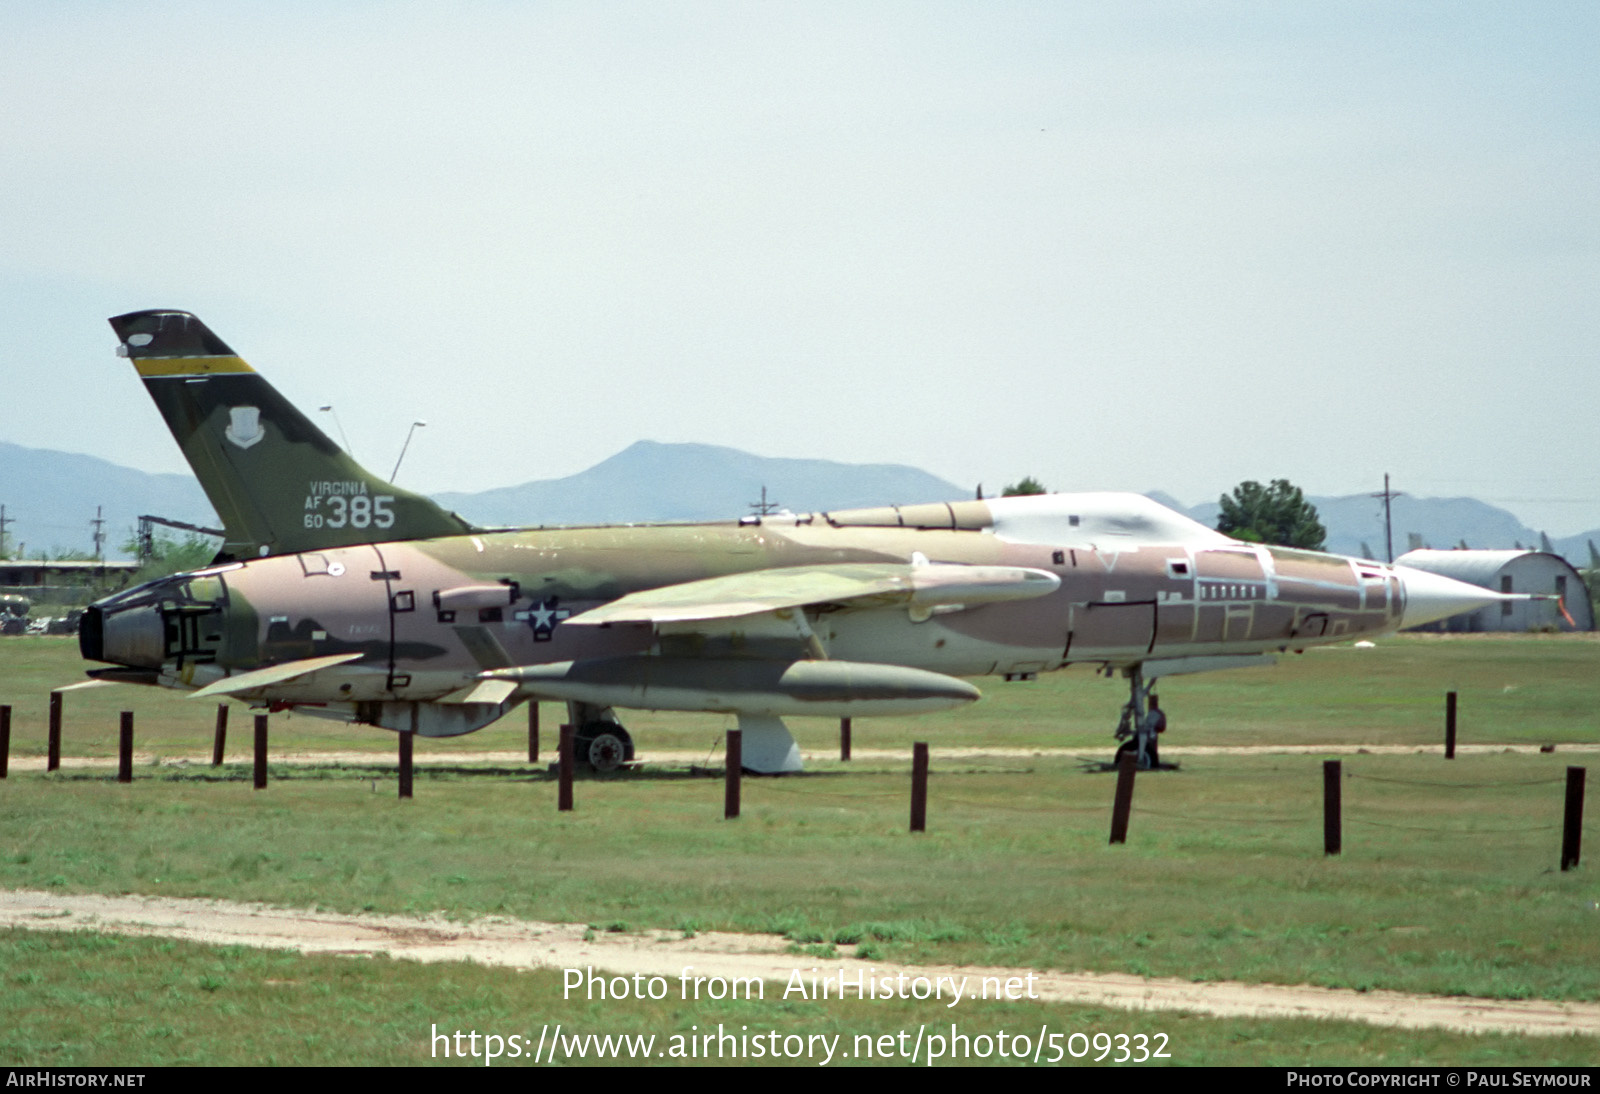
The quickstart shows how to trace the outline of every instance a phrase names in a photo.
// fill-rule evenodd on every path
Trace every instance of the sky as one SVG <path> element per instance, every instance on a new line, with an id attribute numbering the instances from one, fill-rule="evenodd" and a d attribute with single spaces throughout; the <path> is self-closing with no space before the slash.
<path id="1" fill-rule="evenodd" d="M 474 491 L 579 472 L 640 439 L 725 445 L 768 456 L 904 463 L 989 492 L 1029 474 L 1056 490 L 1161 490 L 1194 505 L 1249 479 L 1287 478 L 1313 495 L 1398 489 L 1417 496 L 1478 496 L 1557 536 L 1600 527 L 1600 64 L 1600 6 L 1585 2 L 1070 3 L 822 2 L 0 3 L 0 379 L 7 394 L 0 440 L 99 456 L 151 472 L 184 467 L 103 319 L 152 306 L 192 311 L 371 468 L 388 475 L 412 422 L 422 419 L 397 480 L 409 489 Z"/>

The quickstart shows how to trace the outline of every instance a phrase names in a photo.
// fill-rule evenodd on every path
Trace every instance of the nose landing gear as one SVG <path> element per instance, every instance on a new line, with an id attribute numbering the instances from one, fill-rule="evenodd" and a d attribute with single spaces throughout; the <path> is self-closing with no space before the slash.
<path id="1" fill-rule="evenodd" d="M 1115 736 L 1121 742 L 1114 757 L 1113 765 L 1119 765 L 1124 755 L 1131 753 L 1137 757 L 1137 765 L 1140 770 L 1172 770 L 1176 765 L 1163 765 L 1159 759 L 1159 735 L 1166 729 L 1166 715 L 1160 709 L 1158 697 L 1150 693 L 1154 682 L 1145 682 L 1140 664 L 1123 669 L 1124 676 L 1130 683 L 1130 700 L 1123 706 Z"/>

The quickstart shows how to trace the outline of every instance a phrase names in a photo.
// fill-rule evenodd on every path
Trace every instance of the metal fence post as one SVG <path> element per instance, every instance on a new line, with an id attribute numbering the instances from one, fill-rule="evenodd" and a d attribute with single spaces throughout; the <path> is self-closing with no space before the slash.
<path id="1" fill-rule="evenodd" d="M 50 692 L 49 707 L 49 715 L 47 735 L 47 771 L 59 770 L 60 762 L 62 723 L 62 693 L 54 689 Z"/>
<path id="2" fill-rule="evenodd" d="M 1568 767 L 1565 800 L 1561 870 L 1565 871 L 1579 864 L 1581 838 L 1584 789 L 1586 769 L 1582 767 Z"/>
<path id="3" fill-rule="evenodd" d="M 558 811 L 573 811 L 573 775 L 574 727 L 570 724 L 564 724 L 560 727 L 558 773 Z"/>
<path id="4" fill-rule="evenodd" d="M 929 761 L 928 744 L 921 742 L 914 743 L 910 827 L 911 832 L 925 832 L 927 788 Z"/>
<path id="5" fill-rule="evenodd" d="M 1446 725 L 1445 758 L 1453 759 L 1455 755 L 1457 728 L 1457 691 L 1448 691 L 1446 697 Z"/>
<path id="6" fill-rule="evenodd" d="M 1111 830 L 1109 843 L 1114 844 L 1126 843 L 1137 764 L 1137 756 L 1132 749 L 1122 754 L 1119 763 Z"/>
<path id="7" fill-rule="evenodd" d="M 734 819 L 740 817 L 741 799 L 742 755 L 742 730 L 732 729 L 727 732 L 725 783 L 725 819 Z"/>
<path id="8" fill-rule="evenodd" d="M 219 766 L 223 764 L 228 718 L 228 708 L 226 704 L 219 704 L 217 708 L 214 736 L 212 766 Z"/>
<path id="9" fill-rule="evenodd" d="M 267 783 L 267 753 L 268 731 L 268 714 L 257 714 L 254 720 L 254 789 L 265 789 Z"/>
<path id="10" fill-rule="evenodd" d="M 120 715 L 118 781 L 124 783 L 132 783 L 132 763 L 134 728 L 134 711 L 122 711 Z"/>
<path id="11" fill-rule="evenodd" d="M 1341 793 L 1342 763 L 1338 760 L 1328 760 L 1323 763 L 1324 781 L 1324 832 L 1325 854 L 1336 855 L 1342 852 L 1342 812 Z"/>

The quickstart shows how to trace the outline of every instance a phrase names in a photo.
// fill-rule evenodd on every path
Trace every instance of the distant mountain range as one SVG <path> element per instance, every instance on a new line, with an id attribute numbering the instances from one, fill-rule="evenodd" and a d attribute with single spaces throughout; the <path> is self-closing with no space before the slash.
<path id="1" fill-rule="evenodd" d="M 1418 546 L 1452 550 L 1463 542 L 1476 549 L 1526 548 L 1541 549 L 1540 532 L 1526 527 L 1510 512 L 1472 498 L 1422 498 L 1403 495 L 1391 501 L 1394 557 Z M 1383 503 L 1369 494 L 1346 496 L 1307 496 L 1328 533 L 1325 549 L 1332 553 L 1383 560 L 1386 555 Z M 1573 536 L 1551 539 L 1551 547 L 1578 567 L 1589 565 L 1588 539 L 1600 543 L 1600 528 Z M 1216 501 L 1185 508 L 1157 492 L 1150 496 L 1214 528 L 1220 507 Z"/>
<path id="2" fill-rule="evenodd" d="M 504 527 L 537 523 L 580 524 L 727 519 L 747 513 L 765 496 L 768 503 L 795 512 L 949 500 L 971 495 L 971 491 L 914 468 L 895 464 L 847 464 L 823 460 L 766 458 L 725 447 L 641 441 L 587 470 L 561 479 L 542 480 L 478 493 L 437 494 L 435 499 L 474 523 Z"/>
<path id="3" fill-rule="evenodd" d="M 436 499 L 477 525 L 508 526 L 728 519 L 751 512 L 764 495 L 770 505 L 798 512 L 971 498 L 973 491 L 909 466 L 761 457 L 726 447 L 641 441 L 577 475 L 474 493 L 441 493 Z M 4 505 L 10 542 L 34 556 L 59 549 L 90 551 L 97 506 L 102 509 L 108 557 L 128 557 L 122 546 L 131 536 L 141 513 L 213 527 L 218 520 L 192 475 L 144 473 L 89 456 L 25 448 L 0 441 L 0 505 Z M 1426 546 L 1449 549 L 1462 541 L 1475 548 L 1539 547 L 1540 535 L 1506 511 L 1471 498 L 1433 499 L 1405 496 L 1393 503 L 1394 551 L 1397 556 L 1409 548 L 1413 534 Z M 1329 531 L 1328 550 L 1341 554 L 1385 556 L 1382 504 L 1364 494 L 1345 497 L 1310 497 Z M 1588 566 L 1588 539 L 1600 543 L 1600 529 L 1552 541 L 1554 549 L 1578 566 Z M 1218 507 L 1215 501 L 1187 508 L 1166 495 L 1153 491 L 1148 496 L 1213 527 Z"/>
<path id="4" fill-rule="evenodd" d="M 188 474 L 151 474 L 123 467 L 91 456 L 36 449 L 0 442 L 0 500 L 7 523 L 7 541 L 14 552 L 34 557 L 59 550 L 92 551 L 96 512 L 101 510 L 108 558 L 130 558 L 122 545 L 133 536 L 140 514 L 151 514 L 204 526 L 218 527 L 217 517 L 195 478 Z"/>

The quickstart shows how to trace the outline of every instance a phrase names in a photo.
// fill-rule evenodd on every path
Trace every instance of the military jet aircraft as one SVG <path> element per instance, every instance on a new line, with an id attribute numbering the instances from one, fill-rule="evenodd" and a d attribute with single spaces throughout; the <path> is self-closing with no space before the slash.
<path id="1" fill-rule="evenodd" d="M 1399 566 L 1236 541 L 1136 494 L 1062 494 L 741 518 L 720 523 L 483 529 L 364 470 L 192 314 L 159 309 L 117 316 L 109 321 L 222 520 L 226 541 L 211 567 L 151 582 L 96 602 L 84 615 L 79 640 L 93 677 L 158 685 L 441 738 L 476 731 L 525 700 L 566 701 L 580 758 L 604 769 L 633 758 L 633 743 L 614 712 L 619 708 L 732 713 L 744 733 L 744 765 L 758 772 L 798 771 L 801 759 L 783 717 L 893 715 L 945 709 L 980 697 L 964 676 L 1022 677 L 1084 663 L 1126 676 L 1136 717 L 1156 677 L 1266 663 L 1278 653 L 1389 632 L 1495 602 L 1501 594 Z"/>

